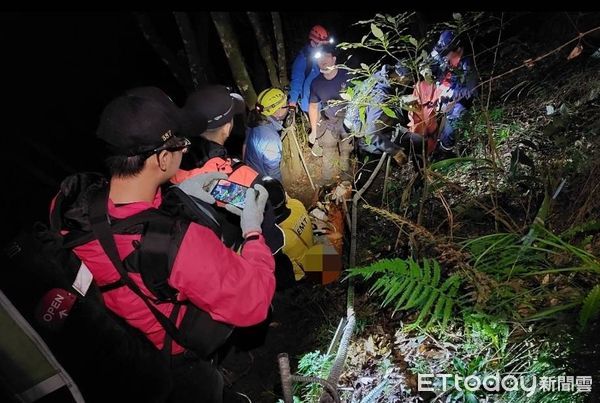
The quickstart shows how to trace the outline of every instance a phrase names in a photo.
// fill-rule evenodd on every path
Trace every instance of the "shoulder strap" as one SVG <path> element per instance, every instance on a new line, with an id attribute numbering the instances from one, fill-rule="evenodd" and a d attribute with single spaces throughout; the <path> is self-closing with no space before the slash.
<path id="1" fill-rule="evenodd" d="M 139 269 L 144 283 L 147 287 L 156 297 L 159 301 L 177 303 L 177 291 L 167 283 L 172 268 L 170 256 L 170 246 L 173 240 L 172 231 L 174 222 L 172 218 L 167 217 L 156 212 L 157 216 L 155 219 L 148 221 L 147 227 L 140 244 L 139 252 L 140 264 Z M 152 271 L 147 269 L 152 267 Z"/>
<path id="2" fill-rule="evenodd" d="M 107 255 L 120 275 L 123 282 L 137 295 L 143 300 L 158 321 L 172 339 L 180 345 L 185 346 L 181 339 L 179 332 L 175 325 L 150 302 L 148 298 L 131 279 L 127 273 L 119 256 L 117 248 L 111 228 L 107 211 L 108 195 L 109 189 L 106 185 L 98 191 L 92 199 L 90 205 L 90 222 L 94 234 Z"/>
<path id="3" fill-rule="evenodd" d="M 155 209 L 149 209 L 124 219 L 111 222 L 111 228 L 113 233 L 119 233 L 132 227 L 143 224 L 156 218 L 157 215 Z M 74 230 L 63 236 L 63 242 L 62 247 L 65 249 L 70 249 L 87 243 L 96 238 L 94 232 Z"/>

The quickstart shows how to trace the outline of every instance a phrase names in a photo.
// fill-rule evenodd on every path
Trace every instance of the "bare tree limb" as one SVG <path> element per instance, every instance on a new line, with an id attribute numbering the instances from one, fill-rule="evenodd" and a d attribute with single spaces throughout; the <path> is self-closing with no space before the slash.
<path id="1" fill-rule="evenodd" d="M 560 46 L 544 54 L 533 59 L 526 60 L 520 65 L 514 68 L 496 76 L 492 77 L 487 80 L 481 82 L 474 88 L 477 88 L 492 81 L 502 77 L 520 69 L 524 67 L 530 67 L 538 61 L 543 59 L 559 51 L 573 42 L 581 40 L 585 36 L 590 34 L 596 31 L 600 30 L 600 26 L 599 26 L 585 32 L 581 33 L 576 37 L 567 42 Z"/>

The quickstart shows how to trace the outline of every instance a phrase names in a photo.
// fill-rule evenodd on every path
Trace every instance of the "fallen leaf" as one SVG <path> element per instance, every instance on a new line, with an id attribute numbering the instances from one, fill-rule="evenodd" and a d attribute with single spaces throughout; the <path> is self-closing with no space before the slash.
<path id="1" fill-rule="evenodd" d="M 570 60 L 578 56 L 582 53 L 583 47 L 581 44 L 579 44 L 575 46 L 570 53 L 567 58 L 567 60 Z"/>

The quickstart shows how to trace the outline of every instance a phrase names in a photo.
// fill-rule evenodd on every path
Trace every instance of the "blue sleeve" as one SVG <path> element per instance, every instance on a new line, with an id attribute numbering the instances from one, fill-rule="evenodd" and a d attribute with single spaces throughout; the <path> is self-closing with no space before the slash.
<path id="1" fill-rule="evenodd" d="M 296 57 L 293 63 L 292 67 L 290 87 L 289 98 L 289 102 L 298 102 L 298 99 L 302 90 L 303 84 L 305 80 L 306 59 L 302 50 Z"/>
<path id="2" fill-rule="evenodd" d="M 462 99 L 463 98 L 469 98 L 473 96 L 475 92 L 475 88 L 478 81 L 477 74 L 474 70 L 471 63 L 469 59 L 465 59 L 460 62 L 461 68 L 459 73 L 462 77 L 458 77 L 455 84 L 454 93 L 454 98 Z"/>
<path id="3" fill-rule="evenodd" d="M 269 141 L 266 145 L 263 155 L 263 161 L 266 172 L 267 175 L 279 180 L 282 181 L 282 177 L 280 167 L 282 156 L 282 149 L 281 142 Z"/>
<path id="4" fill-rule="evenodd" d="M 447 63 L 441 55 L 434 49 L 430 55 L 430 66 L 433 77 L 437 80 L 441 80 L 445 72 L 446 66 L 447 68 Z"/>

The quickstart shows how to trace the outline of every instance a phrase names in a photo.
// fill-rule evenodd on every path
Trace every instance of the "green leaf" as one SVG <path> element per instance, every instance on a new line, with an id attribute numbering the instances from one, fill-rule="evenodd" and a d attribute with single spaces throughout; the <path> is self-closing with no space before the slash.
<path id="1" fill-rule="evenodd" d="M 360 106 L 359 109 L 359 118 L 362 124 L 364 125 L 366 121 L 366 107 L 364 106 Z"/>
<path id="2" fill-rule="evenodd" d="M 491 160 L 472 157 L 459 157 L 455 158 L 452 158 L 439 161 L 434 163 L 430 165 L 430 169 L 435 170 L 448 168 L 450 166 L 459 163 L 464 163 L 469 162 L 473 163 L 477 162 L 482 162 L 488 165 L 493 166 L 493 164 Z"/>
<path id="3" fill-rule="evenodd" d="M 374 36 L 381 41 L 385 40 L 384 39 L 384 34 L 382 30 L 376 25 L 372 23 L 371 24 L 371 30 Z"/>
<path id="4" fill-rule="evenodd" d="M 579 322 L 581 329 L 585 329 L 589 321 L 594 318 L 597 317 L 600 312 L 600 283 L 591 290 L 585 298 L 583 304 L 582 308 L 579 315 Z"/>
<path id="5" fill-rule="evenodd" d="M 393 118 L 397 118 L 397 116 L 393 110 L 388 107 L 382 105 L 381 108 L 384 113 L 389 117 Z"/>
<path id="6" fill-rule="evenodd" d="M 468 403 L 479 403 L 479 400 L 475 394 L 471 392 L 466 392 L 464 396 L 465 398 L 465 402 Z"/>
<path id="7" fill-rule="evenodd" d="M 409 40 L 409 41 L 413 46 L 418 47 L 418 42 L 415 38 L 411 36 L 408 40 Z"/>

